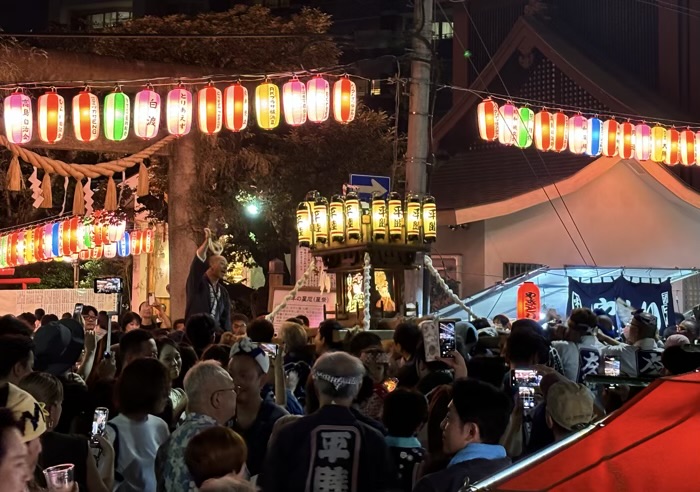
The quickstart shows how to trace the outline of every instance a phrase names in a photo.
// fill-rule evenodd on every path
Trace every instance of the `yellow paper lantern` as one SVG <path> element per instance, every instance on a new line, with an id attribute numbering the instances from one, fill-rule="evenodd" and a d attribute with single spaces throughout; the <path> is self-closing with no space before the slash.
<path id="1" fill-rule="evenodd" d="M 400 194 L 396 192 L 390 192 L 388 202 L 389 226 L 389 235 L 392 240 L 398 240 L 402 238 L 404 230 L 404 216 L 403 205 Z"/>
<path id="2" fill-rule="evenodd" d="M 422 206 L 423 224 L 423 237 L 426 242 L 433 242 L 436 240 L 437 232 L 437 218 L 436 203 L 434 197 L 428 195 L 423 198 Z"/>
<path id="3" fill-rule="evenodd" d="M 354 192 L 349 192 L 346 196 L 345 205 L 346 231 L 346 236 L 347 240 L 361 240 L 361 207 L 358 195 Z"/>
<path id="4" fill-rule="evenodd" d="M 382 197 L 375 196 L 372 200 L 371 206 L 372 208 L 372 235 L 375 240 L 381 240 L 386 238 L 388 231 L 388 221 L 387 204 L 386 200 Z"/>
<path id="5" fill-rule="evenodd" d="M 422 220 L 421 201 L 417 195 L 408 195 L 406 202 L 406 236 L 408 241 L 418 241 L 420 238 Z"/>
<path id="6" fill-rule="evenodd" d="M 663 162 L 665 153 L 666 129 L 658 125 L 651 128 L 651 148 L 650 157 L 652 161 L 657 162 Z"/>
<path id="7" fill-rule="evenodd" d="M 311 213 L 309 205 L 307 202 L 300 202 L 296 211 L 296 217 L 299 246 L 310 247 L 313 238 L 312 235 L 312 226 Z"/>
<path id="8" fill-rule="evenodd" d="M 329 207 L 329 229 L 331 242 L 343 243 L 345 239 L 345 205 L 343 197 L 339 195 L 334 195 L 331 199 Z"/>
<path id="9" fill-rule="evenodd" d="M 258 126 L 262 129 L 271 130 L 275 128 L 279 125 L 280 117 L 280 97 L 279 88 L 274 84 L 266 80 L 256 88 L 255 99 L 256 97 L 256 118 Z"/>
<path id="10" fill-rule="evenodd" d="M 317 244 L 325 245 L 328 241 L 328 202 L 325 197 L 317 196 L 313 204 L 313 217 L 314 239 Z"/>

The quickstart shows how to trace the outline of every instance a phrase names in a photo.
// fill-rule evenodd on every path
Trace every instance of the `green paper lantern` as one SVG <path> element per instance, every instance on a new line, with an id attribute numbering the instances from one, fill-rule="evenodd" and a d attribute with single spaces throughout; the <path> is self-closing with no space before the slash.
<path id="1" fill-rule="evenodd" d="M 527 148 L 532 144 L 534 127 L 534 112 L 529 108 L 523 107 L 518 109 L 517 124 L 517 132 L 515 142 L 515 146 L 521 148 Z"/>
<path id="2" fill-rule="evenodd" d="M 105 98 L 103 111 L 104 119 L 104 133 L 106 138 L 113 141 L 122 141 L 128 138 L 130 118 L 130 100 L 128 96 L 119 91 L 108 94 Z"/>

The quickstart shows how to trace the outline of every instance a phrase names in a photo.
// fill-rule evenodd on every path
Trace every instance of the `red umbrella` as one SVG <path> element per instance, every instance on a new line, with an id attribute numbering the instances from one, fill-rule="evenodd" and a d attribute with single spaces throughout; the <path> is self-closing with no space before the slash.
<path id="1" fill-rule="evenodd" d="M 471 489 L 506 492 L 525 491 L 579 491 L 594 490 L 598 492 L 657 490 L 674 490 L 681 491 L 700 490 L 697 480 L 697 470 L 692 464 L 700 452 L 700 373 L 696 372 L 680 376 L 659 379 L 621 409 L 599 424 L 591 432 L 583 432 L 572 439 L 563 442 L 550 453 L 532 462 L 503 473 Z"/>

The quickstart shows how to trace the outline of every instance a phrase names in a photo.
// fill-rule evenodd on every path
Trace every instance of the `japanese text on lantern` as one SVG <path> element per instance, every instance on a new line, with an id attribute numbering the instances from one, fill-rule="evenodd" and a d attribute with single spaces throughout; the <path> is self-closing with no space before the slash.
<path id="1" fill-rule="evenodd" d="M 188 95 L 185 91 L 181 91 L 179 101 L 180 102 L 179 113 L 178 127 L 181 132 L 185 132 L 187 128 L 188 99 Z"/>
<path id="2" fill-rule="evenodd" d="M 22 142 L 31 140 L 31 100 L 28 98 L 22 98 L 22 123 L 21 128 Z"/>
<path id="3" fill-rule="evenodd" d="M 526 292 L 524 300 L 525 317 L 529 319 L 533 319 L 537 320 L 540 316 L 538 302 L 538 297 L 537 293 L 533 292 Z"/>
<path id="4" fill-rule="evenodd" d="M 277 116 L 277 97 L 276 86 L 270 84 L 268 91 L 268 106 L 269 116 L 271 121 L 276 120 Z"/>

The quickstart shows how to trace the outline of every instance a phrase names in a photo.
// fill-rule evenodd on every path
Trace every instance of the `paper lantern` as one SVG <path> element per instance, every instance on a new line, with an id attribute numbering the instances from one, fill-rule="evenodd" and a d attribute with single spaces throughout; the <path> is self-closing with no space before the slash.
<path id="1" fill-rule="evenodd" d="M 117 254 L 121 257 L 128 257 L 131 253 L 131 238 L 129 232 L 124 232 L 124 233 L 120 241 L 116 242 L 117 248 Z"/>
<path id="2" fill-rule="evenodd" d="M 274 84 L 266 80 L 265 82 L 256 87 L 256 95 L 255 99 L 256 107 L 256 118 L 258 126 L 262 129 L 269 130 L 276 128 L 279 124 L 281 107 L 280 106 L 280 99 L 279 88 Z"/>
<path id="3" fill-rule="evenodd" d="M 517 108 L 509 102 L 499 108 L 498 129 L 498 138 L 500 143 L 504 145 L 513 145 L 515 141 L 519 117 Z"/>
<path id="4" fill-rule="evenodd" d="M 135 230 L 130 233 L 131 250 L 131 254 L 136 256 L 141 254 L 142 250 L 142 232 L 139 230 Z"/>
<path id="5" fill-rule="evenodd" d="M 602 134 L 602 155 L 609 157 L 613 157 L 617 155 L 618 133 L 619 125 L 617 121 L 613 119 L 603 121 Z"/>
<path id="6" fill-rule="evenodd" d="M 695 133 L 695 161 L 696 163 L 700 163 L 700 130 Z"/>
<path id="7" fill-rule="evenodd" d="M 34 252 L 33 252 L 35 260 L 37 262 L 45 260 L 44 253 L 44 226 L 39 226 L 34 229 L 33 234 Z"/>
<path id="8" fill-rule="evenodd" d="M 107 244 L 103 246 L 102 246 L 104 258 L 112 258 L 116 257 L 117 251 L 117 246 L 116 242 L 111 244 Z"/>
<path id="9" fill-rule="evenodd" d="M 32 137 L 32 126 L 33 122 L 31 101 L 30 97 L 19 91 L 7 96 L 4 100 L 4 122 L 7 139 L 12 143 L 17 144 L 24 144 L 29 142 Z"/>
<path id="10" fill-rule="evenodd" d="M 53 224 L 50 223 L 43 226 L 44 231 L 43 236 L 43 259 L 48 260 L 54 257 L 52 250 L 53 239 L 52 238 Z"/>
<path id="11" fill-rule="evenodd" d="M 630 159 L 634 153 L 634 126 L 629 122 L 625 122 L 619 125 L 618 134 L 618 141 L 617 146 L 618 154 L 621 159 Z"/>
<path id="12" fill-rule="evenodd" d="M 309 203 L 305 201 L 299 203 L 296 212 L 296 217 L 297 229 L 299 245 L 305 247 L 310 247 L 313 239 L 312 230 L 311 212 Z"/>
<path id="13" fill-rule="evenodd" d="M 602 141 L 601 137 L 602 129 L 602 121 L 596 117 L 588 118 L 586 134 L 586 154 L 590 156 L 599 156 L 602 152 Z"/>
<path id="14" fill-rule="evenodd" d="M 334 118 L 338 123 L 346 124 L 354 120 L 356 112 L 357 100 L 357 91 L 355 83 L 346 76 L 337 80 L 333 85 L 333 112 Z"/>
<path id="15" fill-rule="evenodd" d="M 423 237 L 426 242 L 433 242 L 436 240 L 437 232 L 437 215 L 435 199 L 432 196 L 428 195 L 423 198 L 422 205 L 422 215 Z"/>
<path id="16" fill-rule="evenodd" d="M 0 268 L 7 268 L 7 265 L 8 266 L 6 257 L 7 253 L 7 236 L 5 235 L 0 235 Z"/>
<path id="17" fill-rule="evenodd" d="M 103 111 L 104 129 L 104 134 L 107 139 L 113 141 L 122 141 L 128 138 L 130 122 L 130 99 L 127 95 L 120 91 L 116 91 L 105 96 Z"/>
<path id="18" fill-rule="evenodd" d="M 548 151 L 552 148 L 553 138 L 552 129 L 553 119 L 551 113 L 545 110 L 536 113 L 534 121 L 534 142 L 537 149 L 541 151 Z"/>
<path id="19" fill-rule="evenodd" d="M 495 141 L 498 137 L 497 131 L 498 129 L 497 123 L 499 114 L 499 105 L 489 98 L 487 98 L 480 103 L 477 108 L 478 125 L 480 137 L 484 140 L 489 141 Z"/>
<path id="20" fill-rule="evenodd" d="M 21 231 L 17 233 L 16 254 L 16 264 L 21 266 L 26 264 L 25 253 L 25 231 Z"/>
<path id="21" fill-rule="evenodd" d="M 80 249 L 78 243 L 78 237 L 80 232 L 79 229 L 80 219 L 77 217 L 72 217 L 69 222 L 69 247 L 71 254 L 79 253 Z"/>
<path id="22" fill-rule="evenodd" d="M 70 256 L 72 253 L 70 245 L 71 245 L 71 229 L 70 218 L 61 222 L 61 242 L 60 244 L 61 256 Z"/>
<path id="23" fill-rule="evenodd" d="M 691 165 L 696 162 L 695 133 L 688 129 L 680 132 L 679 148 L 680 163 L 684 165 Z"/>
<path id="24" fill-rule="evenodd" d="M 330 108 L 330 89 L 329 82 L 320 76 L 316 76 L 307 82 L 306 90 L 307 104 L 307 112 L 309 121 L 316 123 L 320 123 L 324 122 L 329 118 Z"/>
<path id="25" fill-rule="evenodd" d="M 406 237 L 407 241 L 418 241 L 420 238 L 422 220 L 421 201 L 417 195 L 408 195 L 406 203 L 406 216 L 405 220 L 406 226 Z"/>
<path id="26" fill-rule="evenodd" d="M 23 264 L 23 258 L 20 263 L 20 254 L 23 250 L 23 246 L 21 243 L 20 232 L 15 232 L 10 235 L 11 246 L 10 259 L 11 266 L 19 266 Z"/>
<path id="27" fill-rule="evenodd" d="M 249 106 L 248 95 L 248 90 L 240 83 L 236 83 L 226 88 L 224 92 L 224 120 L 226 128 L 231 131 L 238 132 L 246 128 L 248 123 Z"/>
<path id="28" fill-rule="evenodd" d="M 307 118 L 306 86 L 295 77 L 284 84 L 282 90 L 282 97 L 285 121 L 289 126 L 298 126 L 304 124 Z"/>
<path id="29" fill-rule="evenodd" d="M 651 142 L 650 151 L 651 149 L 650 157 L 652 161 L 657 162 L 663 162 L 665 153 L 666 132 L 665 128 L 657 125 L 651 128 Z"/>
<path id="30" fill-rule="evenodd" d="M 157 134 L 160 126 L 161 108 L 161 96 L 150 87 L 137 93 L 134 102 L 134 132 L 137 137 L 147 140 L 154 138 Z"/>
<path id="31" fill-rule="evenodd" d="M 81 234 L 81 242 L 85 249 L 91 249 L 95 246 L 93 239 L 94 235 L 93 230 L 93 226 L 92 221 L 88 218 L 81 221 L 81 225 L 82 229 Z"/>
<path id="32" fill-rule="evenodd" d="M 533 282 L 525 282 L 519 286 L 517 293 L 517 319 L 531 319 L 539 322 L 541 315 L 541 309 L 540 290 Z"/>
<path id="33" fill-rule="evenodd" d="M 519 148 L 528 148 L 532 143 L 534 128 L 534 113 L 530 108 L 524 107 L 518 109 L 517 122 L 517 132 L 515 142 L 515 146 Z"/>
<path id="34" fill-rule="evenodd" d="M 345 206 L 346 232 L 346 240 L 361 240 L 361 222 L 362 218 L 360 201 L 358 195 L 354 192 L 350 192 L 346 195 Z"/>
<path id="35" fill-rule="evenodd" d="M 571 153 L 578 154 L 582 154 L 585 152 L 588 138 L 587 131 L 587 126 L 588 120 L 580 114 L 578 114 L 571 117 L 568 121 L 568 146 Z"/>
<path id="36" fill-rule="evenodd" d="M 142 231 L 142 253 L 151 254 L 154 252 L 155 246 L 155 230 L 150 228 Z"/>
<path id="37" fill-rule="evenodd" d="M 634 136 L 634 150 L 635 158 L 639 161 L 645 161 L 650 159 L 651 153 L 651 128 L 645 123 L 635 125 Z"/>
<path id="38" fill-rule="evenodd" d="M 221 131 L 223 118 L 223 109 L 222 94 L 219 89 L 210 84 L 206 87 L 198 91 L 198 117 L 199 127 L 202 132 L 208 135 L 212 135 Z"/>
<path id="39" fill-rule="evenodd" d="M 342 196 L 338 195 L 334 195 L 331 199 L 329 207 L 329 233 L 331 242 L 343 243 L 345 239 L 345 204 Z"/>
<path id="40" fill-rule="evenodd" d="M 103 256 L 103 248 L 102 246 L 98 246 L 88 250 L 90 260 L 98 260 L 102 258 Z"/>
<path id="41" fill-rule="evenodd" d="M 188 134 L 191 130 L 192 118 L 192 93 L 181 87 L 169 91 L 167 98 L 167 127 L 169 134 L 180 137 Z"/>
<path id="42" fill-rule="evenodd" d="M 390 192 L 388 200 L 389 235 L 392 240 L 397 240 L 402 238 L 404 230 L 404 216 L 403 205 L 400 194 L 396 192 Z"/>
<path id="43" fill-rule="evenodd" d="M 388 233 L 388 224 L 387 201 L 382 197 L 375 197 L 372 200 L 371 204 L 372 216 L 372 235 L 374 240 L 380 240 L 385 239 Z"/>
<path id="44" fill-rule="evenodd" d="M 53 90 L 40 96 L 37 102 L 39 136 L 40 140 L 46 143 L 52 144 L 62 140 L 65 126 L 65 99 Z"/>
<path id="45" fill-rule="evenodd" d="M 91 251 L 89 250 L 83 250 L 78 253 L 78 259 L 81 261 L 85 261 L 90 260 L 91 256 Z"/>
<path id="46" fill-rule="evenodd" d="M 61 252 L 63 227 L 62 222 L 56 222 L 52 224 L 51 243 L 52 244 L 51 255 L 52 258 L 57 258 L 63 256 Z"/>
<path id="47" fill-rule="evenodd" d="M 313 214 L 314 241 L 318 244 L 326 244 L 328 241 L 328 202 L 326 198 L 321 196 L 317 196 L 313 204 L 312 210 Z"/>
<path id="48" fill-rule="evenodd" d="M 126 222 L 122 220 L 116 220 L 112 219 L 112 220 L 109 224 L 107 231 L 107 242 L 103 235 L 103 243 L 110 242 L 116 242 L 121 241 L 125 232 L 126 226 Z"/>
<path id="49" fill-rule="evenodd" d="M 551 150 L 558 152 L 562 152 L 567 148 L 568 138 L 568 118 L 564 113 L 558 112 L 553 114 L 552 119 L 552 125 L 553 133 Z"/>
<path id="50" fill-rule="evenodd" d="M 666 133 L 665 150 L 664 164 L 669 165 L 675 165 L 679 163 L 680 159 L 680 132 L 674 128 L 669 128 Z"/>
<path id="51" fill-rule="evenodd" d="M 99 101 L 96 95 L 86 90 L 81 92 L 74 97 L 72 102 L 73 116 L 73 126 L 76 139 L 82 142 L 91 142 L 98 138 L 100 130 L 99 105 Z"/>

